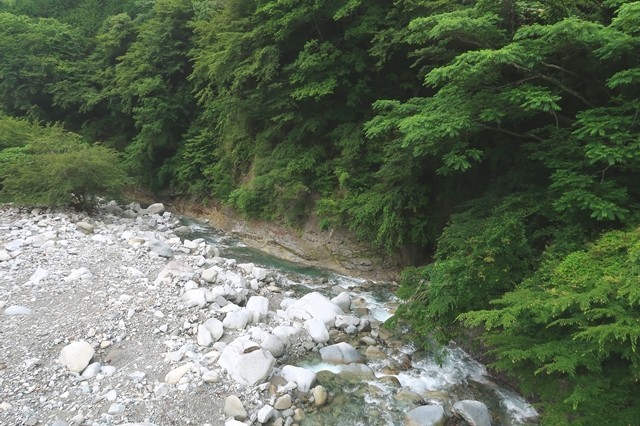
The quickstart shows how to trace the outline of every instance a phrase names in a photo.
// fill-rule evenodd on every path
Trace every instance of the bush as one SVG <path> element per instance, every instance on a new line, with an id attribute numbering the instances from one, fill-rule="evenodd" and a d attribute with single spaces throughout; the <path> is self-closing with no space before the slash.
<path id="1" fill-rule="evenodd" d="M 516 377 L 523 390 L 540 398 L 544 424 L 563 425 L 625 425 L 638 424 L 640 409 L 637 398 L 640 393 L 640 274 L 640 227 L 626 231 L 609 231 L 597 241 L 567 255 L 546 260 L 538 272 L 515 289 L 492 302 L 495 308 L 466 313 L 460 317 L 468 326 L 483 326 L 487 331 L 482 340 L 493 349 L 496 360 L 493 367 Z"/>
<path id="2" fill-rule="evenodd" d="M 0 151 L 0 176 L 2 188 L 0 192 L 3 201 L 11 201 L 19 204 L 52 206 L 69 205 L 86 210 L 92 208 L 98 196 L 118 197 L 128 180 L 116 151 L 97 145 L 90 145 L 83 141 L 79 135 L 65 131 L 59 126 L 41 128 L 32 124 L 25 126 L 25 122 L 12 119 L 0 118 L 0 127 L 14 125 L 14 129 L 21 130 L 16 136 L 22 146 L 16 146 Z"/>

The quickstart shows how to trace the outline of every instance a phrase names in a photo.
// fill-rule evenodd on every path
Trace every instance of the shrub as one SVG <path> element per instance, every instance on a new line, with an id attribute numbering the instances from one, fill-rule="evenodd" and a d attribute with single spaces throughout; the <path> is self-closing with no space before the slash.
<path id="1" fill-rule="evenodd" d="M 80 136 L 66 131 L 58 126 L 42 128 L 32 124 L 28 127 L 18 120 L 0 118 L 1 124 L 17 123 L 16 128 L 24 130 L 15 139 L 21 139 L 22 146 L 13 147 L 0 151 L 0 176 L 2 187 L 0 195 L 4 201 L 11 201 L 19 204 L 52 206 L 71 205 L 85 210 L 93 207 L 98 196 L 118 197 L 128 180 L 116 151 L 99 145 L 90 145 L 83 141 Z"/>

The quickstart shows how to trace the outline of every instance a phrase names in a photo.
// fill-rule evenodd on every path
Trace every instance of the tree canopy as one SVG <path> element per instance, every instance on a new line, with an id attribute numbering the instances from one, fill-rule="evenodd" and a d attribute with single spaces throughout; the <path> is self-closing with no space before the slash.
<path id="1" fill-rule="evenodd" d="M 317 214 L 322 228 L 342 227 L 388 252 L 411 252 L 413 267 L 405 269 L 399 293 L 405 300 L 393 321 L 409 324 L 426 343 L 433 337 L 446 341 L 480 329 L 497 367 L 517 379 L 524 390 L 537 397 L 546 424 L 594 424 L 590 419 L 614 419 L 616 424 L 632 424 L 638 417 L 638 363 L 635 348 L 640 331 L 637 290 L 640 146 L 640 2 L 619 0 L 393 0 L 194 0 L 78 1 L 0 1 L 0 111 L 18 118 L 0 138 L 0 158 L 11 158 L 36 146 L 23 131 L 38 119 L 64 146 L 69 139 L 100 140 L 105 151 L 91 150 L 99 157 L 122 151 L 128 171 L 141 184 L 204 203 L 219 200 L 247 216 L 298 224 Z M 4 188 L 12 188 L 12 174 L 4 173 Z"/>

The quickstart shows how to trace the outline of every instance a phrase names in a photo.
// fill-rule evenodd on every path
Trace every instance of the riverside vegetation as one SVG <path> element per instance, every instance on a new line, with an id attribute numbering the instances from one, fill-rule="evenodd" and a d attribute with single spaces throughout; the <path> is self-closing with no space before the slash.
<path id="1" fill-rule="evenodd" d="M 497 369 L 514 378 L 525 393 L 536 398 L 544 425 L 638 424 L 640 388 L 640 232 L 638 171 L 640 167 L 640 2 L 616 0 L 393 0 L 286 0 L 0 1 L 0 166 L 3 199 L 29 203 L 58 204 L 69 201 L 87 206 L 95 195 L 110 195 L 130 177 L 154 190 L 167 190 L 206 203 L 218 199 L 248 216 L 297 223 L 316 213 L 324 228 L 343 227 L 385 249 L 412 251 L 419 266 L 405 269 L 399 293 L 405 300 L 393 322 L 408 323 L 425 343 L 433 337 L 445 341 L 479 329 Z"/>

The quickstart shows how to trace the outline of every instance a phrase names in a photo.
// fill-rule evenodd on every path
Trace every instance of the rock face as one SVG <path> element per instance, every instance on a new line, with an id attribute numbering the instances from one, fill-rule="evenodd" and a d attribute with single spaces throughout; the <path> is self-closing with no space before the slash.
<path id="1" fill-rule="evenodd" d="M 470 426 L 491 426 L 491 416 L 485 404 L 479 401 L 471 400 L 463 400 L 455 403 L 453 407 L 454 411 L 470 424 Z"/>
<path id="2" fill-rule="evenodd" d="M 76 341 L 65 346 L 60 353 L 60 361 L 65 367 L 71 371 L 78 373 L 82 372 L 88 365 L 95 353 L 94 349 L 90 344 L 85 341 Z"/>

